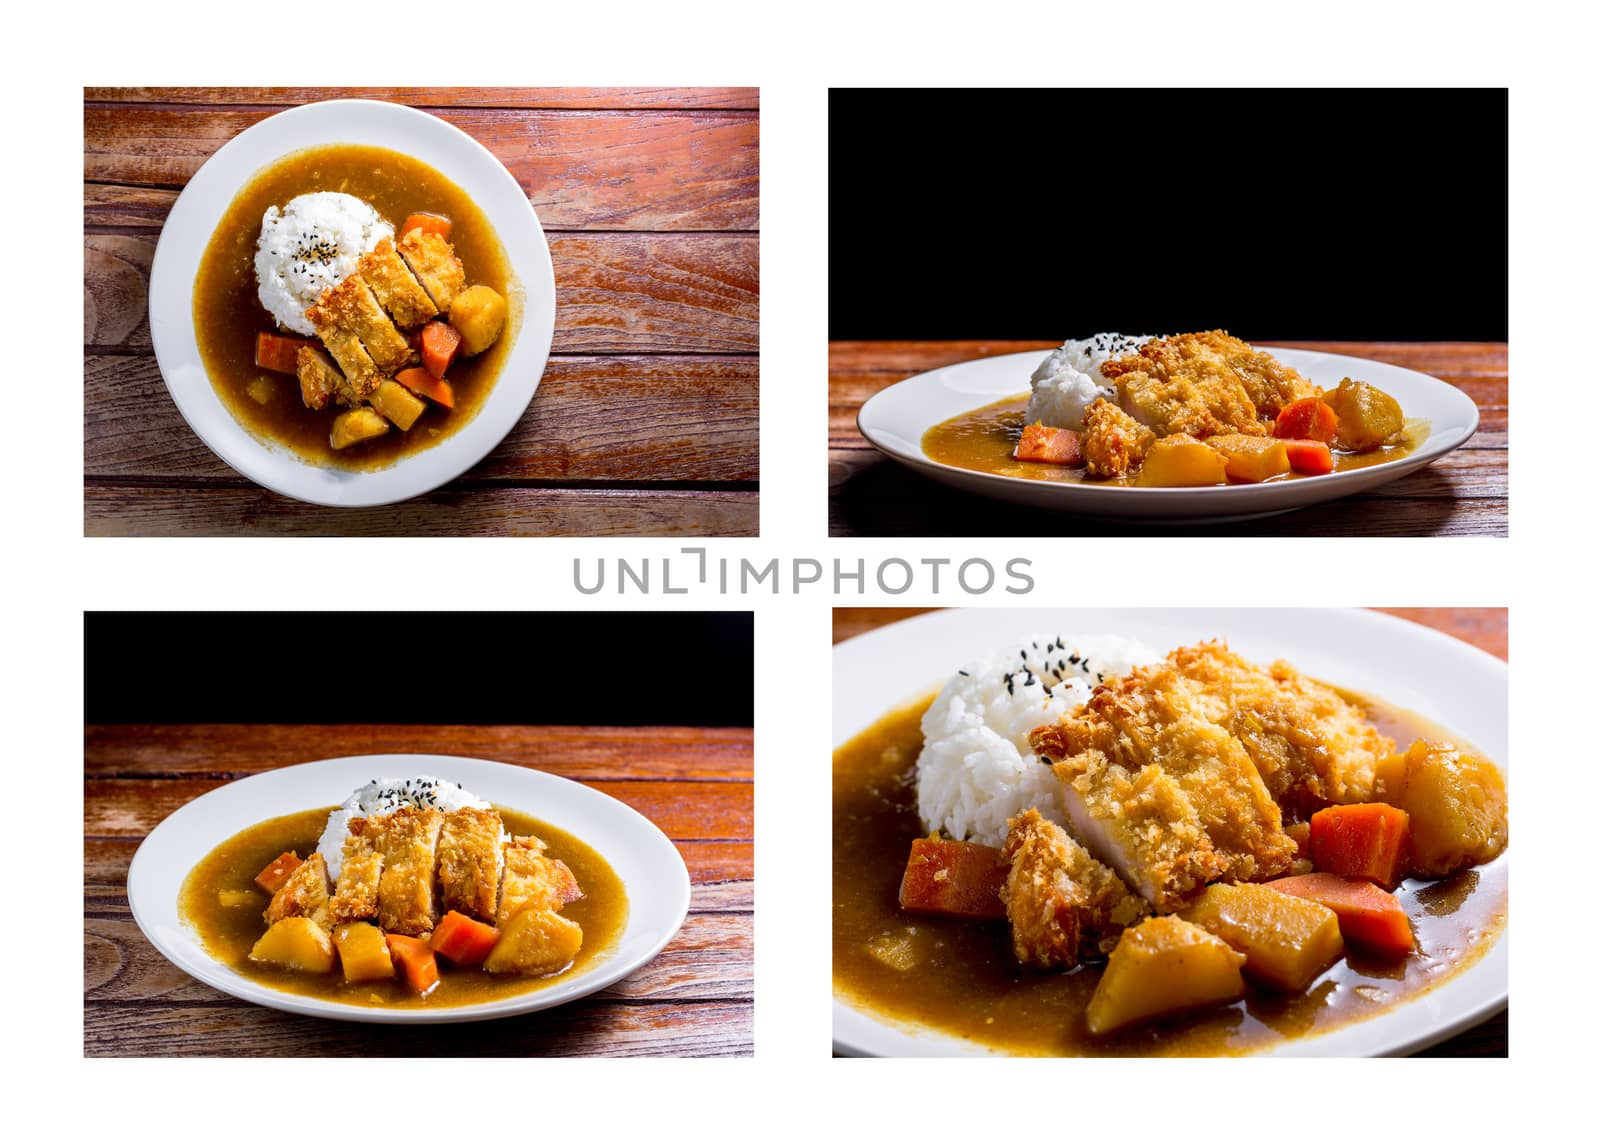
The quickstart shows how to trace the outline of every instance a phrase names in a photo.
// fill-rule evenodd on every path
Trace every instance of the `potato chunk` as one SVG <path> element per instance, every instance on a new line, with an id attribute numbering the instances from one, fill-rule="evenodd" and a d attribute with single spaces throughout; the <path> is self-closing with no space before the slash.
<path id="1" fill-rule="evenodd" d="M 1359 453 L 1375 450 L 1400 434 L 1404 427 L 1403 413 L 1399 404 L 1392 397 L 1368 383 L 1344 378 L 1336 390 L 1323 394 L 1321 399 L 1333 409 L 1338 418 L 1338 429 L 1333 442 L 1336 448 Z"/>
<path id="2" fill-rule="evenodd" d="M 1336 913 L 1314 901 L 1277 892 L 1263 885 L 1247 883 L 1233 884 L 1211 884 L 1190 907 L 1177 914 L 1222 939 L 1246 957 L 1245 974 L 1273 988 L 1296 992 L 1305 990 L 1317 976 L 1341 956 L 1344 948 Z"/>
<path id="3" fill-rule="evenodd" d="M 383 932 L 374 925 L 366 922 L 352 922 L 340 925 L 334 930 L 333 940 L 338 952 L 345 980 L 350 983 L 394 978 L 394 967 Z"/>
<path id="4" fill-rule="evenodd" d="M 1227 477 L 1227 462 L 1223 455 L 1195 438 L 1183 433 L 1156 440 L 1145 456 L 1138 480 L 1139 485 L 1161 487 L 1202 486 L 1224 484 Z"/>
<path id="5" fill-rule="evenodd" d="M 1287 447 L 1282 440 L 1270 437 L 1229 434 L 1207 438 L 1204 444 L 1224 455 L 1227 477 L 1231 480 L 1245 482 L 1260 482 L 1291 471 Z"/>
<path id="6" fill-rule="evenodd" d="M 335 449 L 341 449 L 383 435 L 389 431 L 389 422 L 372 408 L 360 407 L 341 413 L 335 418 L 330 436 L 330 444 Z"/>
<path id="7" fill-rule="evenodd" d="M 334 949 L 329 934 L 308 917 L 298 916 L 276 921 L 250 950 L 250 959 L 298 971 L 325 973 L 333 971 Z"/>
<path id="8" fill-rule="evenodd" d="M 1439 878 L 1498 857 L 1508 842 L 1507 797 L 1504 781 L 1497 767 L 1486 759 L 1462 754 L 1450 744 L 1418 740 L 1402 755 L 1392 755 L 1380 762 L 1377 769 L 1377 796 L 1410 814 L 1411 867 L 1418 876 Z"/>
<path id="9" fill-rule="evenodd" d="M 404 386 L 393 380 L 385 380 L 378 386 L 369 399 L 373 407 L 403 431 L 408 431 L 426 409 L 426 404 Z"/>
<path id="10" fill-rule="evenodd" d="M 514 973 L 526 975 L 546 975 L 563 969 L 571 963 L 582 944 L 582 931 L 580 926 L 552 911 L 529 909 L 519 913 L 503 928 L 501 938 L 483 965 L 489 973 Z"/>
<path id="11" fill-rule="evenodd" d="M 1240 971 L 1247 958 L 1204 929 L 1176 916 L 1159 916 L 1126 930 L 1111 955 L 1087 1009 L 1087 1027 L 1092 1034 L 1101 1035 L 1138 1021 L 1186 1009 L 1226 1003 L 1243 996 L 1244 984 Z"/>
<path id="12" fill-rule="evenodd" d="M 466 356 L 474 356 L 488 349 L 499 339 L 507 317 L 507 304 L 505 299 L 493 289 L 483 285 L 475 285 L 461 292 L 451 303 L 449 311 L 449 323 L 462 337 L 461 353 Z"/>

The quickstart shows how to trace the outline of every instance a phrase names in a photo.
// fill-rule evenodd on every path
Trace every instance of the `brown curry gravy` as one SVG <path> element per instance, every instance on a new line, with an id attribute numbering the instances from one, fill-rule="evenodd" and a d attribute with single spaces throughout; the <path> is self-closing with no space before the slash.
<path id="1" fill-rule="evenodd" d="M 216 959 L 256 983 L 272 989 L 339 1003 L 388 1008 L 441 1008 L 488 1002 L 540 989 L 573 977 L 609 955 L 627 922 L 628 902 L 622 881 L 598 852 L 567 832 L 522 814 L 499 807 L 506 829 L 516 836 L 536 835 L 548 844 L 548 853 L 569 865 L 586 896 L 562 908 L 562 915 L 583 927 L 583 943 L 570 968 L 545 977 L 495 976 L 476 968 L 457 969 L 440 957 L 440 984 L 428 997 L 417 997 L 400 979 L 346 984 L 337 966 L 328 974 L 301 973 L 252 962 L 248 951 L 267 929 L 262 914 L 270 898 L 253 884 L 253 877 L 279 854 L 291 850 L 304 858 L 315 851 L 332 806 L 271 819 L 237 834 L 214 849 L 189 873 L 180 892 L 179 915 L 201 938 L 208 952 Z M 249 890 L 258 901 L 248 906 L 223 907 L 218 896 L 222 890 Z"/>
<path id="2" fill-rule="evenodd" d="M 200 262 L 193 295 L 193 319 L 199 351 L 213 386 L 233 416 L 257 438 L 282 445 L 318 466 L 360 470 L 378 469 L 441 441 L 473 418 L 491 389 L 520 326 L 521 298 L 504 251 L 486 216 L 463 190 L 428 165 L 397 152 L 369 146 L 333 145 L 298 151 L 261 170 L 239 192 L 220 221 Z M 383 436 L 339 451 L 330 447 L 329 434 L 338 409 L 312 410 L 303 406 L 296 377 L 260 369 L 253 363 L 257 332 L 304 336 L 281 329 L 259 301 L 253 264 L 263 216 L 268 206 L 282 207 L 293 197 L 319 191 L 346 192 L 364 200 L 398 230 L 408 214 L 431 211 L 453 219 L 449 240 L 465 267 L 467 283 L 489 285 L 508 300 L 506 329 L 497 343 L 478 357 L 453 361 L 446 377 L 454 391 L 456 406 L 451 411 L 431 403 L 409 432 L 393 428 Z M 265 405 L 252 397 L 248 387 L 263 379 L 271 389 Z"/>
<path id="3" fill-rule="evenodd" d="M 905 914 L 898 907 L 899 885 L 912 840 L 921 835 L 912 771 L 923 740 L 919 724 L 932 696 L 891 713 L 834 752 L 833 885 L 833 970 L 835 995 L 848 1004 L 893 1022 L 932 1030 L 1002 1052 L 1030 1055 L 1137 1056 L 1224 1056 L 1269 1050 L 1287 1040 L 1327 1032 L 1392 1010 L 1470 968 L 1494 943 L 1507 924 L 1507 856 L 1440 882 L 1407 880 L 1397 893 L 1411 920 L 1419 951 L 1398 964 L 1372 958 L 1351 949 L 1303 994 L 1278 996 L 1252 985 L 1245 999 L 1231 1005 L 1131 1027 L 1102 1038 L 1088 1034 L 1083 1015 L 1102 972 L 1102 961 L 1061 974 L 1019 968 L 1011 950 L 1008 925 Z M 1402 749 L 1418 736 L 1466 743 L 1421 717 L 1365 696 L 1339 691 Z M 910 932 L 918 967 L 906 973 L 887 967 L 866 950 L 874 938 Z"/>
<path id="4" fill-rule="evenodd" d="M 949 419 L 928 429 L 921 441 L 923 452 L 932 460 L 956 467 L 1010 477 L 1101 486 L 1140 487 L 1137 475 L 1122 478 L 1090 479 L 1082 468 L 1069 468 L 1062 465 L 1014 460 L 1013 456 L 1025 424 L 1028 396 L 1024 394 L 987 405 Z M 1353 471 L 1405 457 L 1419 447 L 1429 434 L 1430 422 L 1419 418 L 1405 419 L 1405 442 L 1363 454 L 1333 452 L 1334 473 Z M 1305 474 L 1290 472 L 1261 483 L 1270 483 L 1308 478 Z"/>

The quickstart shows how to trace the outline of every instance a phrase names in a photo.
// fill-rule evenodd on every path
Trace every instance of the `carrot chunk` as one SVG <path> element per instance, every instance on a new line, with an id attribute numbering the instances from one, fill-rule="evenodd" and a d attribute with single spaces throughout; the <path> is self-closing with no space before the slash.
<path id="1" fill-rule="evenodd" d="M 1025 427 L 1013 457 L 1018 460 L 1046 463 L 1075 467 L 1083 464 L 1079 434 L 1071 430 L 1045 426 L 1040 422 Z"/>
<path id="2" fill-rule="evenodd" d="M 302 862 L 294 852 L 285 852 L 271 862 L 254 878 L 255 884 L 268 893 L 275 894 L 283 885 Z"/>
<path id="3" fill-rule="evenodd" d="M 1392 890 L 1405 874 L 1409 843 L 1409 816 L 1405 811 L 1383 803 L 1330 806 L 1315 813 L 1311 819 L 1310 851 L 1314 868 L 1318 871 L 1365 879 Z"/>
<path id="4" fill-rule="evenodd" d="M 451 910 L 445 914 L 436 927 L 429 942 L 433 950 L 459 965 L 470 966 L 481 964 L 488 956 L 500 939 L 500 931 L 494 927 L 472 919 L 457 911 Z"/>
<path id="5" fill-rule="evenodd" d="M 1290 466 L 1293 471 L 1308 475 L 1323 475 L 1333 472 L 1334 464 L 1332 454 L 1328 444 L 1316 440 L 1284 439 L 1283 443 L 1287 453 Z"/>
<path id="6" fill-rule="evenodd" d="M 421 336 L 421 354 L 424 367 L 437 380 L 442 380 L 447 369 L 454 359 L 462 341 L 460 333 L 447 323 L 435 320 L 424 325 Z"/>
<path id="7" fill-rule="evenodd" d="M 1281 410 L 1274 425 L 1273 435 L 1279 438 L 1315 440 L 1327 443 L 1333 440 L 1338 430 L 1338 417 L 1333 408 L 1318 398 L 1304 398 L 1290 403 Z"/>
<path id="8" fill-rule="evenodd" d="M 408 986 L 420 996 L 427 996 L 439 983 L 438 967 L 434 951 L 426 941 L 396 933 L 386 933 L 385 938 L 392 958 L 399 963 L 404 972 Z"/>
<path id="9" fill-rule="evenodd" d="M 293 375 L 297 374 L 297 357 L 300 347 L 315 347 L 316 343 L 307 339 L 287 337 L 258 331 L 255 352 L 255 363 L 257 367 L 271 371 Z"/>
<path id="10" fill-rule="evenodd" d="M 395 380 L 418 395 L 424 396 L 447 408 L 454 408 L 453 390 L 449 383 L 437 378 L 425 368 L 409 368 L 397 374 Z"/>
<path id="11" fill-rule="evenodd" d="M 998 848 L 931 837 L 914 840 L 900 889 L 899 903 L 906 911 L 935 913 L 978 919 L 997 919 L 1007 915 L 999 894 L 1010 869 Z"/>
<path id="12" fill-rule="evenodd" d="M 1341 933 L 1344 939 L 1378 953 L 1399 957 L 1409 954 L 1414 949 L 1414 939 L 1408 918 L 1399 902 L 1393 895 L 1365 880 L 1319 872 L 1264 882 L 1268 888 L 1318 902 L 1330 908 L 1338 916 Z"/>
<path id="13" fill-rule="evenodd" d="M 448 217 L 430 212 L 417 212 L 409 215 L 400 230 L 401 236 L 414 229 L 420 229 L 427 233 L 437 234 L 441 238 L 448 239 L 453 224 Z"/>

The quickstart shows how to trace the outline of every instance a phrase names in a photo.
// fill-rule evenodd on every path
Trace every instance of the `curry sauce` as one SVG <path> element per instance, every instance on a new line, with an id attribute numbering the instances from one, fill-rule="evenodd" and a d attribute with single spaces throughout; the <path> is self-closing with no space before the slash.
<path id="1" fill-rule="evenodd" d="M 1417 952 L 1399 962 L 1372 959 L 1353 946 L 1302 995 L 1277 995 L 1252 986 L 1244 1001 L 1131 1027 L 1097 1038 L 1086 1029 L 1085 1010 L 1103 972 L 1103 962 L 1060 973 L 1031 971 L 1018 966 L 1006 921 L 982 922 L 903 913 L 897 895 L 912 840 L 924 835 L 917 812 L 914 766 L 922 745 L 920 719 L 932 696 L 891 713 L 833 753 L 833 970 L 835 995 L 847 1004 L 891 1022 L 929 1029 L 995 1050 L 1028 1055 L 1175 1056 L 1238 1055 L 1267 1050 L 1296 1037 L 1318 1035 L 1390 1011 L 1469 969 L 1494 943 L 1507 925 L 1507 856 L 1441 881 L 1406 880 L 1397 892 L 1416 935 Z M 1421 737 L 1465 742 L 1419 716 L 1365 696 L 1339 691 L 1400 746 Z M 873 955 L 874 942 L 892 942 L 914 954 L 914 968 L 896 970 Z"/>
<path id="2" fill-rule="evenodd" d="M 321 974 L 290 971 L 251 961 L 248 954 L 267 927 L 261 915 L 270 898 L 253 884 L 255 875 L 278 855 L 289 850 L 303 856 L 315 851 L 332 806 L 268 820 L 228 839 L 206 856 L 187 877 L 180 892 L 179 913 L 217 960 L 256 983 L 277 990 L 345 1004 L 394 1008 L 435 1008 L 484 1003 L 541 989 L 579 974 L 610 956 L 627 921 L 628 902 L 622 881 L 598 852 L 567 832 L 523 814 L 498 807 L 506 829 L 514 835 L 536 835 L 548 844 L 547 854 L 566 863 L 576 877 L 585 897 L 562 908 L 562 916 L 582 926 L 583 943 L 570 968 L 544 977 L 493 975 L 475 968 L 454 968 L 441 959 L 440 986 L 424 998 L 411 993 L 401 978 L 347 984 L 338 970 Z M 246 893 L 248 904 L 224 905 L 223 893 Z"/>
<path id="3" fill-rule="evenodd" d="M 193 293 L 193 320 L 199 352 L 214 388 L 234 417 L 258 439 L 285 447 L 318 466 L 365 470 L 384 467 L 405 456 L 437 444 L 472 419 L 492 389 L 521 324 L 522 296 L 506 255 L 486 216 L 465 192 L 432 167 L 400 153 L 368 146 L 336 145 L 307 149 L 283 158 L 260 171 L 238 193 L 220 221 L 202 257 Z M 306 409 L 295 376 L 263 370 L 255 365 L 256 334 L 278 332 L 277 324 L 258 299 L 254 262 L 263 216 L 269 205 L 281 207 L 296 196 L 320 191 L 344 192 L 364 200 L 397 230 L 409 214 L 424 212 L 446 215 L 453 223 L 449 239 L 470 283 L 487 285 L 506 298 L 509 309 L 504 335 L 479 357 L 456 359 L 446 377 L 456 394 L 453 410 L 430 404 L 409 431 L 395 431 L 350 449 L 334 450 L 328 439 L 335 411 Z"/>

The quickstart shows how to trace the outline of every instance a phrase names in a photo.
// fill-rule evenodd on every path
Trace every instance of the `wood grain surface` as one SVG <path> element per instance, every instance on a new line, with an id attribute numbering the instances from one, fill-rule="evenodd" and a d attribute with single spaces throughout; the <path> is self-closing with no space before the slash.
<path id="1" fill-rule="evenodd" d="M 664 727 L 518 727 L 496 726 L 120 725 L 86 726 L 84 803 L 85 1053 L 91 1056 L 425 1055 L 430 1056 L 739 1056 L 753 1051 L 753 737 L 748 729 Z M 299 1017 L 235 1000 L 185 975 L 148 944 L 130 915 L 126 895 L 127 868 L 140 841 L 172 810 L 229 781 L 316 758 L 378 752 L 455 753 L 531 767 L 582 782 L 632 806 L 669 835 L 689 868 L 692 886 L 689 919 L 660 955 L 628 977 L 584 1000 L 527 1016 L 474 1024 L 432 1026 L 420 1041 L 415 1028 L 352 1024 Z"/>
<path id="2" fill-rule="evenodd" d="M 829 462 L 830 534 L 838 536 L 897 536 L 1172 535 L 1171 528 L 1048 512 L 969 494 L 925 479 L 875 451 L 858 432 L 855 418 L 862 404 L 876 392 L 917 372 L 978 358 L 1054 348 L 1056 343 L 1029 341 L 962 341 L 954 342 L 835 342 L 830 345 Z M 1480 429 L 1463 447 L 1418 471 L 1366 493 L 1258 521 L 1184 526 L 1183 535 L 1260 535 L 1365 536 L 1508 535 L 1507 345 L 1500 343 L 1285 342 L 1283 346 L 1364 357 L 1428 373 L 1459 388 L 1479 406 Z"/>
<path id="3" fill-rule="evenodd" d="M 84 246 L 85 532 L 91 535 L 755 535 L 758 529 L 759 289 L 759 99 L 754 89 L 184 89 L 134 88 L 85 90 Z M 190 431 L 170 399 L 152 354 L 147 315 L 148 276 L 160 229 L 184 184 L 216 149 L 251 125 L 290 105 L 343 96 L 385 99 L 426 109 L 469 133 L 492 151 L 524 188 L 548 235 L 557 286 L 556 325 L 550 362 L 531 408 L 498 448 L 455 482 L 404 504 L 372 510 L 336 510 L 301 504 L 259 488 L 224 464 Z"/>
<path id="4" fill-rule="evenodd" d="M 1508 611 L 1500 608 L 1374 608 L 1379 611 L 1431 627 L 1503 659 L 1508 658 Z M 1426 1057 L 1508 1057 L 1509 1014 L 1509 1009 L 1416 1055 Z M 834 608 L 832 615 L 832 635 L 834 644 L 883 626 L 937 609 L 929 608 Z"/>

